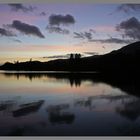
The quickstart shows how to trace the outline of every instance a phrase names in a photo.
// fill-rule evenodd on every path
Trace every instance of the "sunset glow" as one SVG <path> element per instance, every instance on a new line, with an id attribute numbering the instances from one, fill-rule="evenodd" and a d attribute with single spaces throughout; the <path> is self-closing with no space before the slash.
<path id="1" fill-rule="evenodd" d="M 138 22 L 140 17 L 137 10 L 131 9 L 131 6 L 124 5 L 118 4 L 83 4 L 54 3 L 50 3 L 40 4 L 30 3 L 26 4 L 0 4 L 0 18 L 2 19 L 0 22 L 0 64 L 8 61 L 13 62 L 18 60 L 21 61 L 28 61 L 31 57 L 33 60 L 46 61 L 58 58 L 54 56 L 59 56 L 59 58 L 68 54 L 75 52 L 83 54 L 83 56 L 87 56 L 95 53 L 98 54 L 103 54 L 119 48 L 134 41 L 138 40 L 138 38 L 132 36 L 124 35 L 122 31 L 117 30 L 117 26 L 120 25 L 124 21 L 128 21 L 134 17 Z M 125 13 L 123 8 L 119 9 L 120 6 L 124 7 L 128 11 Z"/>

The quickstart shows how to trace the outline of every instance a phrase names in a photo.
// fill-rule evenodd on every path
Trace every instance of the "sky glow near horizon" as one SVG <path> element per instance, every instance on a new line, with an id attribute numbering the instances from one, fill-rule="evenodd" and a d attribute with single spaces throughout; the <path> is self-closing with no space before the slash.
<path id="1" fill-rule="evenodd" d="M 74 3 L 69 4 L 65 3 L 47 3 L 39 4 L 29 3 L 24 4 L 0 4 L 0 64 L 4 63 L 7 61 L 14 62 L 15 60 L 24 61 L 28 60 L 31 58 L 34 60 L 47 61 L 51 59 L 62 58 L 66 55 L 72 53 L 80 53 L 86 56 L 97 54 L 103 54 L 115 50 L 132 42 L 139 41 L 140 39 L 140 33 L 138 33 L 140 30 L 140 4 L 87 4 Z M 51 22 L 50 17 L 53 17 Z M 119 27 L 119 30 L 116 28 Z"/>

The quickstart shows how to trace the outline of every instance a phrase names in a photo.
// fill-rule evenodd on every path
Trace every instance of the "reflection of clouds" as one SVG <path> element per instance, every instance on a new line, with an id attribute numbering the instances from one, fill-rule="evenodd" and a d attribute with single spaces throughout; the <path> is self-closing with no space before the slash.
<path id="1" fill-rule="evenodd" d="M 0 104 L 0 111 L 8 112 L 12 110 L 15 105 L 17 104 L 17 102 L 13 100 L 7 100 L 5 101 L 1 101 Z"/>
<path id="2" fill-rule="evenodd" d="M 83 99 L 75 101 L 74 105 L 77 106 L 81 106 L 82 108 L 82 106 L 90 109 L 91 110 L 96 107 L 92 105 L 92 101 L 94 97 L 92 96 L 88 97 L 87 99 Z"/>
<path id="3" fill-rule="evenodd" d="M 75 101 L 74 105 L 77 106 L 81 106 L 82 108 L 82 106 L 87 108 L 87 106 L 90 110 L 95 108 L 97 106 L 95 102 L 93 105 L 93 102 L 98 100 L 99 101 L 101 102 L 101 100 L 105 100 L 104 99 L 110 102 L 120 101 L 123 102 L 124 100 L 132 98 L 131 96 L 127 95 L 99 95 L 97 96 L 90 96 L 83 99 L 79 99 Z"/>
<path id="4" fill-rule="evenodd" d="M 20 108 L 12 112 L 14 117 L 19 117 L 30 114 L 30 113 L 37 112 L 40 108 L 44 102 L 44 100 L 41 100 L 39 101 L 26 104 L 24 104 L 20 105 Z"/>
<path id="5" fill-rule="evenodd" d="M 111 102 L 121 100 L 128 99 L 132 97 L 128 95 L 101 95 L 96 97 L 99 99 L 105 99 L 110 101 Z"/>
<path id="6" fill-rule="evenodd" d="M 135 121 L 140 115 L 140 99 L 136 98 L 133 98 L 127 101 L 122 102 L 122 106 L 121 107 L 117 107 L 116 110 L 116 112 L 120 114 L 120 115 L 125 117 L 129 119 L 130 120 Z"/>
<path id="7" fill-rule="evenodd" d="M 63 124 L 63 123 L 67 124 L 71 124 L 74 120 L 75 119 L 75 115 L 74 114 L 69 112 L 65 112 L 64 110 L 68 109 L 70 107 L 69 104 L 60 104 L 58 105 L 52 105 L 48 106 L 46 111 L 49 113 L 49 121 L 53 124 Z"/>
<path id="8" fill-rule="evenodd" d="M 94 105 L 93 101 L 98 101 L 97 100 L 101 102 L 102 99 L 104 99 L 110 102 L 112 102 L 112 104 L 115 104 L 115 102 L 119 102 L 119 105 L 116 104 L 115 107 L 115 111 L 120 114 L 120 115 L 125 117 L 129 119 L 130 120 L 136 120 L 140 115 L 140 99 L 133 96 L 127 95 L 101 95 L 97 96 L 92 96 L 88 97 L 85 99 L 80 99 L 75 101 L 75 106 L 82 106 L 87 108 L 88 106 L 90 110 L 95 108 L 97 106 L 96 102 L 95 103 Z M 103 105 L 105 105 L 104 103 Z"/>
<path id="9" fill-rule="evenodd" d="M 64 109 L 68 109 L 69 108 L 69 104 L 60 104 L 58 105 L 51 105 L 47 107 L 47 111 L 50 112 L 56 112 L 60 111 Z"/>

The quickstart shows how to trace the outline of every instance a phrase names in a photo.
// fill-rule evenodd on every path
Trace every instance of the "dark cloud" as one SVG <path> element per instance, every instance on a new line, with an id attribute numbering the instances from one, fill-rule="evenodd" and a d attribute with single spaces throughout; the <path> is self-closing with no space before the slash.
<path id="1" fill-rule="evenodd" d="M 87 32 L 74 32 L 73 35 L 74 33 L 74 38 L 78 38 L 84 40 L 86 40 L 88 42 L 93 42 L 108 43 L 112 43 L 121 44 L 125 44 L 132 43 L 132 39 L 126 39 L 116 38 L 109 36 L 109 38 L 105 39 L 94 39 L 93 37 L 93 33 L 97 33 L 93 30 L 91 33 L 91 29 Z M 104 46 L 103 47 L 104 49 Z"/>
<path id="2" fill-rule="evenodd" d="M 16 3 L 18 4 L 13 3 L 11 4 L 7 4 L 11 7 L 12 11 L 18 12 L 19 11 L 27 12 L 31 12 L 35 10 L 37 8 L 35 7 L 29 6 L 27 7 L 22 4 Z"/>
<path id="3" fill-rule="evenodd" d="M 70 55 L 72 54 L 66 54 L 64 55 L 57 55 L 42 57 L 44 58 L 57 59 L 66 59 L 70 58 Z M 81 58 L 82 57 L 85 55 L 81 54 Z"/>
<path id="4" fill-rule="evenodd" d="M 140 22 L 137 18 L 133 17 L 130 18 L 130 19 L 123 21 L 118 25 L 116 26 L 116 30 L 121 32 L 124 39 L 126 37 L 136 40 L 140 40 Z"/>
<path id="5" fill-rule="evenodd" d="M 87 39 L 90 40 L 92 39 L 92 33 L 88 32 L 85 32 L 84 34 Z"/>
<path id="6" fill-rule="evenodd" d="M 66 15 L 56 15 L 54 14 L 50 16 L 49 19 L 49 24 L 46 28 L 50 33 L 54 33 L 55 31 L 55 33 L 64 34 L 68 34 L 71 32 L 67 29 L 63 29 L 65 28 L 60 27 L 60 25 L 63 26 L 67 26 L 71 24 L 74 24 L 75 22 L 75 21 L 74 17 L 68 14 Z"/>
<path id="7" fill-rule="evenodd" d="M 56 15 L 54 14 L 50 16 L 49 19 L 49 25 L 53 26 L 66 25 L 74 24 L 75 22 L 75 20 L 73 16 L 68 14 L 66 15 Z"/>
<path id="8" fill-rule="evenodd" d="M 122 44 L 127 44 L 132 43 L 132 40 L 125 40 L 127 39 L 123 40 L 125 39 L 115 38 L 111 38 L 107 39 L 93 39 L 89 41 L 93 42 L 97 42 L 104 43 L 109 43 Z"/>
<path id="9" fill-rule="evenodd" d="M 89 29 L 88 31 L 80 32 L 74 32 L 73 35 L 74 33 L 74 38 L 79 38 L 83 39 L 92 40 L 93 36 L 94 33 L 95 35 L 96 31 L 93 29 Z"/>
<path id="10" fill-rule="evenodd" d="M 84 54 L 91 55 L 99 55 L 99 53 L 97 52 L 84 52 Z"/>
<path id="11" fill-rule="evenodd" d="M 85 39 L 92 40 L 92 33 L 90 32 L 83 32 L 77 33 L 79 32 L 74 32 L 74 38 L 78 38 Z"/>
<path id="12" fill-rule="evenodd" d="M 47 15 L 46 12 L 42 12 L 38 15 L 42 16 L 46 16 Z"/>
<path id="13" fill-rule="evenodd" d="M 95 33 L 97 32 L 93 29 L 89 29 L 89 32 L 91 33 Z"/>
<path id="14" fill-rule="evenodd" d="M 85 38 L 84 34 L 80 32 L 81 33 L 75 32 L 74 33 L 74 38 L 76 38 L 85 39 Z"/>
<path id="15" fill-rule="evenodd" d="M 15 19 L 11 25 L 7 25 L 9 26 L 13 28 L 14 28 L 22 33 L 27 35 L 31 35 L 36 36 L 40 38 L 45 38 L 45 37 L 41 32 L 39 28 L 33 25 L 25 24 L 27 23 L 23 23 L 20 21 L 16 20 Z"/>
<path id="16" fill-rule="evenodd" d="M 60 28 L 61 27 L 53 26 L 47 26 L 46 29 L 51 33 L 56 32 L 54 33 L 65 34 L 69 34 L 71 32 L 69 30 Z"/>
<path id="17" fill-rule="evenodd" d="M 42 57 L 45 58 L 58 59 L 65 58 L 69 58 L 70 55 L 68 54 L 64 55 L 57 55 Z"/>
<path id="18" fill-rule="evenodd" d="M 140 4 L 121 4 L 117 9 L 117 11 L 122 11 L 126 13 L 137 11 L 139 12 L 140 10 Z"/>
<path id="19" fill-rule="evenodd" d="M 9 37 L 16 36 L 12 31 L 7 30 L 3 28 L 0 28 L 0 34 L 1 36 L 5 36 Z"/>

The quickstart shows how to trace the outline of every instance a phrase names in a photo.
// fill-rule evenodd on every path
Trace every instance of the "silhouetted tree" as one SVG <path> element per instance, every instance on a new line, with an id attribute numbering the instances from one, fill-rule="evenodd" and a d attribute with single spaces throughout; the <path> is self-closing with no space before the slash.
<path id="1" fill-rule="evenodd" d="M 77 54 L 76 52 L 75 57 L 75 59 L 80 59 L 81 58 L 81 54 Z"/>
<path id="2" fill-rule="evenodd" d="M 70 59 L 74 59 L 74 54 L 71 53 L 70 55 Z"/>
<path id="3" fill-rule="evenodd" d="M 32 62 L 32 58 L 30 58 L 30 62 Z"/>

